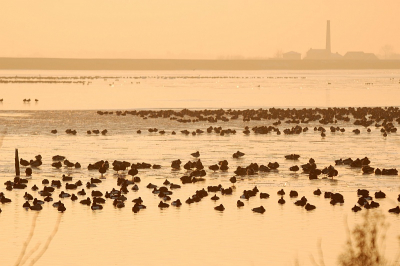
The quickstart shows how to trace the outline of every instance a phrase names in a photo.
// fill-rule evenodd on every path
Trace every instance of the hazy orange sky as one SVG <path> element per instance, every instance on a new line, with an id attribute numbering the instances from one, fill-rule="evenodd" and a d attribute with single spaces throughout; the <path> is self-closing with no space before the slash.
<path id="1" fill-rule="evenodd" d="M 347 51 L 362 51 L 383 54 L 382 47 L 389 44 L 394 51 L 400 53 L 400 0 L 336 0 L 332 1 L 320 0 L 263 0 L 259 1 L 229 0 L 138 0 L 79 0 L 58 1 L 50 0 L 24 1 L 14 0 L 0 2 L 0 57 L 48 57 L 99 58 L 214 58 L 238 56 L 249 57 L 273 57 L 278 50 L 285 52 L 293 50 L 304 54 L 310 48 L 325 48 L 326 19 L 331 21 L 332 52 L 343 54 Z"/>

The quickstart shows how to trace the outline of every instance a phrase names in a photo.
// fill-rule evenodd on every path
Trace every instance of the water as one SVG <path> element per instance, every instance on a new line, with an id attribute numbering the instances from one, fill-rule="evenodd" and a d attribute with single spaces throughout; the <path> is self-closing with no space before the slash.
<path id="1" fill-rule="evenodd" d="M 372 167 L 389 168 L 398 167 L 400 138 L 397 132 L 383 138 L 378 128 L 372 127 L 371 133 L 350 123 L 338 123 L 346 129 L 346 133 L 329 133 L 325 139 L 311 129 L 318 124 L 309 124 L 310 131 L 297 135 L 243 135 L 244 126 L 271 125 L 275 121 L 235 121 L 212 123 L 201 122 L 184 124 L 167 119 L 144 119 L 134 116 L 100 116 L 92 109 L 185 108 L 255 108 L 275 106 L 399 106 L 399 71 L 328 71 L 190 72 L 54 72 L 12 71 L 2 72 L 0 76 L 101 76 L 88 85 L 79 83 L 69 84 L 17 83 L 0 85 L 0 98 L 4 98 L 0 119 L 3 138 L 0 153 L 0 184 L 14 177 L 14 149 L 19 148 L 20 157 L 30 160 L 40 153 L 43 157 L 43 166 L 33 170 L 33 178 L 29 182 L 29 188 L 35 184 L 41 187 L 41 179 L 60 179 L 62 174 L 69 174 L 85 183 L 92 177 L 99 177 L 98 171 L 88 171 L 86 166 L 99 160 L 125 160 L 133 163 L 142 162 L 162 165 L 161 169 L 138 170 L 142 181 L 138 192 L 130 191 L 127 195 L 126 208 L 115 209 L 109 199 L 102 211 L 95 211 L 69 199 L 62 199 L 68 211 L 60 214 L 48 203 L 39 214 L 33 237 L 27 249 L 27 255 L 33 249 L 32 259 L 40 252 L 61 215 L 59 228 L 48 248 L 36 265 L 153 265 L 161 263 L 165 265 L 294 265 L 297 260 L 302 265 L 312 264 L 312 258 L 319 262 L 319 240 L 326 265 L 335 265 L 347 238 L 346 230 L 363 221 L 362 212 L 354 213 L 350 209 L 357 202 L 356 188 L 366 188 L 372 192 L 383 190 L 388 198 L 378 201 L 382 206 L 369 212 L 383 212 L 390 226 L 387 230 L 386 255 L 393 260 L 398 253 L 399 216 L 387 213 L 388 209 L 397 206 L 397 196 L 400 192 L 398 176 L 363 175 L 360 169 L 337 165 L 339 176 L 333 180 L 309 180 L 307 175 L 288 171 L 290 166 L 304 164 L 312 157 L 320 168 L 334 164 L 334 159 L 370 157 Z M 160 210 L 157 206 L 160 199 L 144 187 L 149 183 L 161 185 L 167 177 L 171 182 L 181 184 L 179 179 L 187 170 L 171 171 L 170 162 L 179 158 L 184 162 L 194 159 L 189 154 L 199 150 L 201 159 L 207 170 L 206 182 L 186 184 L 172 194 L 172 200 L 179 198 L 184 201 L 196 191 L 210 185 L 231 186 L 229 180 L 237 166 L 246 166 L 252 162 L 263 164 L 276 161 L 280 164 L 279 171 L 239 179 L 232 196 L 221 196 L 217 203 L 209 199 L 213 194 L 198 203 Z M 0 224 L 0 265 L 14 265 L 29 234 L 35 213 L 22 208 L 24 191 L 7 191 L 2 184 L 0 190 L 14 202 L 1 205 Z M 206 129 L 209 125 L 235 129 L 238 134 L 221 136 L 214 133 L 193 136 L 180 134 L 180 130 Z M 268 199 L 252 198 L 239 210 L 235 203 L 244 189 L 250 189 L 255 186 L 272 196 Z M 82 163 L 82 169 L 51 168 L 51 157 L 56 154 L 65 155 L 70 161 Z M 332 206 L 327 199 L 312 194 L 317 189 L 342 193 L 346 201 L 343 205 Z M 116 187 L 117 174 L 110 169 L 98 190 L 106 191 Z M 304 195 L 318 209 L 308 212 L 292 203 Z M 229 172 L 213 172 L 207 167 L 224 159 L 229 161 Z M 132 199 L 142 196 L 147 209 L 135 214 L 131 211 Z M 276 192 L 282 188 L 286 191 L 286 205 L 279 205 Z M 85 130 L 108 129 L 107 136 L 87 135 Z M 301 154 L 299 161 L 284 160 L 284 155 L 292 153 Z M 150 133 L 146 129 L 155 127 L 167 131 L 165 135 Z M 261 205 L 267 210 L 262 216 L 250 210 Z M 240 159 L 233 159 L 232 154 L 238 150 L 247 154 Z M 288 194 L 292 190 L 299 191 L 299 198 L 290 200 Z M 77 136 L 66 135 L 64 131 L 69 128 L 78 130 Z M 213 209 L 222 202 L 226 209 L 223 213 Z M 23 98 L 40 99 L 36 102 L 22 103 Z M 354 135 L 351 131 L 356 128 L 361 129 L 361 135 Z M 282 122 L 281 130 L 293 126 Z M 51 129 L 58 129 L 58 135 L 50 134 Z M 61 188 L 53 195 L 57 201 Z M 197 75 L 205 78 L 187 78 Z M 139 128 L 143 134 L 135 134 Z M 170 135 L 173 129 L 178 135 Z"/>

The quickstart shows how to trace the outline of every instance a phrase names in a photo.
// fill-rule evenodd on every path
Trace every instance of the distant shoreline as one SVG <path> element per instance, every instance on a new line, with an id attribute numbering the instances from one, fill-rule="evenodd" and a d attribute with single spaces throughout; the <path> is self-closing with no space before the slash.
<path id="1" fill-rule="evenodd" d="M 351 70 L 362 69 L 400 69 L 400 60 L 285 60 L 281 59 L 261 60 L 211 60 L 189 59 L 80 59 L 58 58 L 3 58 L 0 58 L 0 70 L 324 70 L 347 69 Z"/>

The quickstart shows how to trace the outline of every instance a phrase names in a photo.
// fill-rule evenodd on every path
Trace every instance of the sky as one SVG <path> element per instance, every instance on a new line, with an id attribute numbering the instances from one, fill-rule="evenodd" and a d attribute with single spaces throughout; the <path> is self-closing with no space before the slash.
<path id="1" fill-rule="evenodd" d="M 45 57 L 68 58 L 168 58 L 187 59 L 250 58 L 270 58 L 282 52 L 295 51 L 304 54 L 311 48 L 325 48 L 326 21 L 331 20 L 331 42 L 332 52 L 337 52 L 343 55 L 348 51 L 362 51 L 382 54 L 389 50 L 400 54 L 400 0 L 329 0 L 254 0 L 250 1 L 238 0 L 114 0 L 59 0 L 0 1 L 0 57 Z"/>

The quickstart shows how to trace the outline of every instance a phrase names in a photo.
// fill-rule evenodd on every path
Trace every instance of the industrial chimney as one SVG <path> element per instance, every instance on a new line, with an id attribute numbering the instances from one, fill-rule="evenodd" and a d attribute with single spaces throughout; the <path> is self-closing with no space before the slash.
<path id="1" fill-rule="evenodd" d="M 331 48 L 330 33 L 330 20 L 328 20 L 327 23 L 326 39 L 326 51 L 328 55 L 329 57 L 331 53 Z"/>

